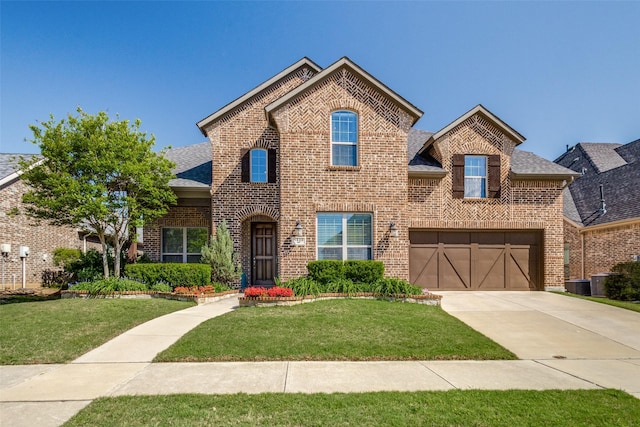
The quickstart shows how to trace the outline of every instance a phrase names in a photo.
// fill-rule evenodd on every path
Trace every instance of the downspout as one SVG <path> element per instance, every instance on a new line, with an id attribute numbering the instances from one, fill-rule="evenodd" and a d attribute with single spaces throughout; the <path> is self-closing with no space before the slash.
<path id="1" fill-rule="evenodd" d="M 581 278 L 585 279 L 585 259 L 584 261 L 585 255 L 585 254 L 584 233 L 580 233 L 581 241 Z"/>

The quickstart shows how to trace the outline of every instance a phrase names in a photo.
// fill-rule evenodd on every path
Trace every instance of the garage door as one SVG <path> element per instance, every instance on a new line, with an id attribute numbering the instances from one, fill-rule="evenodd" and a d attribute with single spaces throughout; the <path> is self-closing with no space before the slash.
<path id="1" fill-rule="evenodd" d="M 465 232 L 410 230 L 410 280 L 412 284 L 432 290 L 538 290 L 542 288 L 541 277 L 541 255 L 542 241 L 541 232 L 531 231 Z"/>

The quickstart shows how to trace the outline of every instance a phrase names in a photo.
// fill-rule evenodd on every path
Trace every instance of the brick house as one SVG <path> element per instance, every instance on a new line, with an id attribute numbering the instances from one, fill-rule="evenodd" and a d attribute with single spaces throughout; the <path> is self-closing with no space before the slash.
<path id="1" fill-rule="evenodd" d="M 581 175 L 564 190 L 565 268 L 565 278 L 570 279 L 590 278 L 594 274 L 610 272 L 611 267 L 618 263 L 637 259 L 640 255 L 640 139 L 624 145 L 612 143 L 580 143 L 570 148 L 554 162 L 577 172 Z"/>
<path id="2" fill-rule="evenodd" d="M 306 263 L 318 259 L 376 259 L 384 262 L 387 275 L 402 278 L 431 290 L 518 289 L 550 289 L 563 287 L 563 252 L 562 189 L 576 173 L 518 148 L 525 138 L 480 104 L 434 134 L 412 128 L 423 112 L 346 57 L 323 69 L 305 57 L 196 124 L 210 142 L 170 151 L 169 156 L 178 163 L 178 180 L 171 183 L 180 200 L 167 216 L 145 228 L 145 249 L 152 259 L 164 261 L 196 261 L 197 242 L 223 219 L 227 222 L 243 267 L 246 284 L 271 284 L 276 276 L 284 280 L 306 274 Z M 212 164 L 210 177 L 203 172 Z"/>
<path id="3" fill-rule="evenodd" d="M 0 277 L 0 285 L 7 288 L 22 287 L 22 263 L 19 254 L 19 246 L 28 246 L 31 254 L 25 260 L 25 281 L 27 287 L 36 287 L 42 285 L 42 275 L 45 270 L 57 268 L 53 265 L 53 250 L 58 247 L 77 248 L 83 250 L 93 247 L 99 247 L 85 234 L 76 229 L 68 227 L 52 226 L 43 221 L 39 223 L 24 214 L 24 207 L 22 203 L 22 196 L 27 190 L 27 186 L 21 179 L 17 164 L 17 157 L 21 156 L 28 157 L 32 155 L 8 154 L 0 154 L 0 244 L 11 244 L 11 252 L 4 259 L 4 278 Z"/>

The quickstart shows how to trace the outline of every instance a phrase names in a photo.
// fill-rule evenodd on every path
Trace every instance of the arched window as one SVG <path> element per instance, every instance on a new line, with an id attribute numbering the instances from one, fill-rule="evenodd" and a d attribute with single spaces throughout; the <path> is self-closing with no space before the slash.
<path id="1" fill-rule="evenodd" d="M 259 149 L 258 148 L 250 150 L 250 181 L 257 183 L 264 183 L 268 182 L 268 158 L 266 149 Z"/>
<path id="2" fill-rule="evenodd" d="M 358 125 L 357 114 L 353 112 L 341 110 L 342 111 L 336 111 L 331 114 L 331 157 L 333 166 L 357 166 L 358 162 Z"/>

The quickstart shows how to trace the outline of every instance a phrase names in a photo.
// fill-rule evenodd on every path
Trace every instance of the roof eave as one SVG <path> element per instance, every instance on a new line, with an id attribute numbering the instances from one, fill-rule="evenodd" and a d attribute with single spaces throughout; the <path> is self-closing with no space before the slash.
<path id="1" fill-rule="evenodd" d="M 220 109 L 196 123 L 196 124 L 204 136 L 207 136 L 204 129 L 205 127 L 233 109 L 239 106 L 257 94 L 264 90 L 295 70 L 305 65 L 310 67 L 317 72 L 319 72 L 323 69 L 306 57 L 304 57 L 287 68 L 240 97 L 226 105 Z"/>
<path id="2" fill-rule="evenodd" d="M 448 173 L 449 172 L 445 170 L 439 171 L 415 171 L 409 170 L 408 173 L 409 178 L 435 178 L 439 179 L 445 177 Z"/>
<path id="3" fill-rule="evenodd" d="M 515 180 L 565 180 L 568 182 L 572 182 L 575 178 L 580 176 L 580 174 L 556 174 L 524 173 L 519 173 L 512 171 L 510 171 L 511 178 Z"/>
<path id="4" fill-rule="evenodd" d="M 399 106 L 404 109 L 413 116 L 412 126 L 421 118 L 424 113 L 419 109 L 367 72 L 345 56 L 323 70 L 303 84 L 294 89 L 265 107 L 265 114 L 269 123 L 271 123 L 270 116 L 271 112 L 292 99 L 300 95 L 342 67 L 348 68 L 355 73 L 361 78 L 367 81 L 391 99 Z"/>

